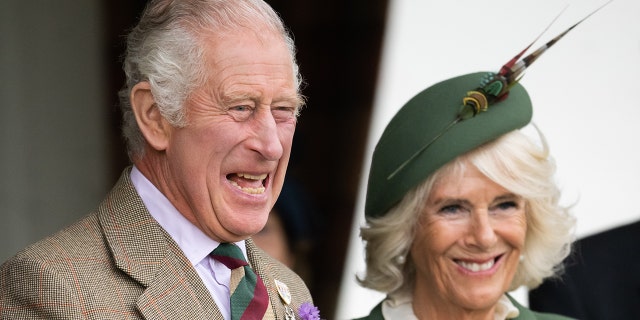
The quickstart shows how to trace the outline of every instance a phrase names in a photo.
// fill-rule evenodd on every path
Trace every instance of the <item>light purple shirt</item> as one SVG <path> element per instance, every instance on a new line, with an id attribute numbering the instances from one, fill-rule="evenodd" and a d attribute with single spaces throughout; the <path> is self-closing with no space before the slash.
<path id="1" fill-rule="evenodd" d="M 134 166 L 131 172 L 131 179 L 134 186 L 151 215 L 166 231 L 178 245 L 193 266 L 208 289 L 225 319 L 230 319 L 230 298 L 229 287 L 231 271 L 221 263 L 209 257 L 209 253 L 218 246 L 219 242 L 211 239 L 193 224 L 185 218 L 155 186 Z M 241 249 L 246 258 L 246 247 L 244 241 L 236 243 Z"/>

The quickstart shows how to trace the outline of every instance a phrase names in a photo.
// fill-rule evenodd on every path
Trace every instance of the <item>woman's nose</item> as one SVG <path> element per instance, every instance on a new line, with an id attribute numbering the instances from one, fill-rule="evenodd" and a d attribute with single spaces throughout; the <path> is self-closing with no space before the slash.
<path id="1" fill-rule="evenodd" d="M 491 223 L 489 215 L 486 210 L 481 210 L 483 211 L 474 213 L 472 219 L 470 219 L 466 239 L 467 245 L 478 247 L 482 249 L 486 249 L 492 247 L 497 241 L 497 236 Z"/>

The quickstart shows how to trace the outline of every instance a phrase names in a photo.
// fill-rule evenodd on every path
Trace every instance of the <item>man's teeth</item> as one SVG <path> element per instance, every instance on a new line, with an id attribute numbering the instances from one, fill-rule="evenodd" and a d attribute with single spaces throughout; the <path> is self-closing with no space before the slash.
<path id="1" fill-rule="evenodd" d="M 242 178 L 256 180 L 262 180 L 266 178 L 267 176 L 267 174 L 263 174 L 256 176 L 257 175 L 252 175 L 244 173 L 238 173 L 237 175 Z"/>
<path id="2" fill-rule="evenodd" d="M 459 265 L 468 270 L 474 272 L 484 271 L 490 269 L 495 263 L 495 259 L 494 261 L 493 259 L 489 261 L 481 264 L 477 263 L 460 261 L 458 263 Z"/>
<path id="3" fill-rule="evenodd" d="M 236 181 L 230 180 L 231 185 L 235 186 L 236 187 L 246 193 L 251 194 L 260 194 L 264 193 L 265 189 L 265 187 L 261 186 L 253 188 L 254 187 L 244 187 L 240 186 Z M 267 176 L 267 174 L 256 175 L 252 175 L 244 173 L 238 173 L 237 176 L 241 178 L 252 180 L 260 181 L 264 180 Z"/>
<path id="4" fill-rule="evenodd" d="M 265 189 L 265 187 L 259 187 L 255 188 L 247 187 L 242 187 L 239 185 L 234 181 L 230 181 L 231 185 L 235 186 L 236 187 L 246 193 L 253 194 L 260 194 L 264 193 Z"/>

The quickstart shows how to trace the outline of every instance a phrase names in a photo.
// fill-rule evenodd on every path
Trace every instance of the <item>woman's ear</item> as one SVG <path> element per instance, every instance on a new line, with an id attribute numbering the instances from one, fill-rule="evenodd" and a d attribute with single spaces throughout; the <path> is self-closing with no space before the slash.
<path id="1" fill-rule="evenodd" d="M 149 83 L 145 81 L 136 84 L 132 89 L 130 95 L 130 99 L 133 111 L 135 115 L 137 123 L 147 143 L 155 150 L 160 151 L 165 150 L 168 144 L 172 127 L 164 118 L 161 114 L 154 99 Z"/>

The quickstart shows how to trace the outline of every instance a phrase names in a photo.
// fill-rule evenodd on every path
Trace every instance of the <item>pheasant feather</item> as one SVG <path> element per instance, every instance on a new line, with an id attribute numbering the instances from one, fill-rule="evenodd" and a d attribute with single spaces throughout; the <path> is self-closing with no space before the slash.
<path id="1" fill-rule="evenodd" d="M 474 116 L 482 111 L 486 111 L 491 104 L 506 98 L 508 95 L 509 89 L 521 79 L 526 69 L 534 62 L 545 52 L 577 26 L 614 0 L 610 0 L 552 39 L 524 58 L 520 59 L 528 50 L 540 37 L 557 19 L 562 12 L 552 21 L 538 37 L 523 50 L 502 66 L 498 73 L 491 73 L 485 76 L 481 81 L 481 86 L 474 91 L 470 91 L 463 100 L 463 106 L 458 117 L 460 121 Z"/>
<path id="2" fill-rule="evenodd" d="M 610 0 L 546 43 L 533 52 L 521 59 L 522 56 L 530 49 L 558 18 L 564 10 L 560 12 L 546 28 L 526 47 L 501 67 L 497 73 L 490 73 L 486 75 L 481 79 L 479 87 L 474 90 L 467 92 L 467 95 L 463 98 L 462 105 L 457 117 L 451 122 L 438 134 L 406 160 L 387 177 L 387 181 L 391 179 L 399 172 L 452 127 L 459 122 L 474 117 L 479 113 L 488 109 L 490 105 L 507 98 L 510 88 L 514 85 L 519 82 L 523 75 L 525 70 L 545 52 L 577 26 L 614 0 Z"/>

